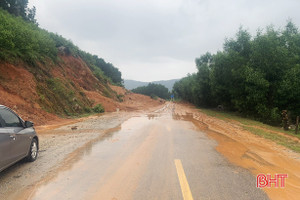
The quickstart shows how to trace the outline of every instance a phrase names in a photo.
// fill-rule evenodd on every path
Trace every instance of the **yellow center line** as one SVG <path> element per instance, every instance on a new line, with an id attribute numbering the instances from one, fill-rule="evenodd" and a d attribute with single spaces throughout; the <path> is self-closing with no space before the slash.
<path id="1" fill-rule="evenodd" d="M 183 197 L 184 200 L 193 200 L 192 194 L 190 188 L 182 165 L 181 160 L 177 159 L 174 160 L 177 171 L 178 176 L 180 184 Z"/>

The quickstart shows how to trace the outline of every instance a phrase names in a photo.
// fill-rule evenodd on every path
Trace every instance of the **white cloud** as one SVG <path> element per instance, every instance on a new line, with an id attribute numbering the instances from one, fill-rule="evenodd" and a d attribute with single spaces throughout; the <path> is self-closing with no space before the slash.
<path id="1" fill-rule="evenodd" d="M 273 24 L 277 27 L 283 27 L 289 17 L 296 25 L 300 26 L 300 12 L 298 12 L 300 1 L 296 0 L 222 0 L 146 0 L 93 0 L 31 0 L 29 4 L 37 6 L 37 19 L 41 27 L 53 32 L 56 32 L 71 40 L 84 50 L 97 55 L 112 63 L 121 70 L 123 77 L 140 80 L 148 80 L 170 79 L 185 76 L 187 72 L 195 72 L 194 59 L 207 51 L 214 52 L 221 50 L 225 37 L 233 37 L 241 24 L 248 29 L 253 35 L 259 27 L 263 28 L 267 25 Z M 161 57 L 166 60 L 156 59 Z M 150 71 L 145 76 L 145 71 Z"/>

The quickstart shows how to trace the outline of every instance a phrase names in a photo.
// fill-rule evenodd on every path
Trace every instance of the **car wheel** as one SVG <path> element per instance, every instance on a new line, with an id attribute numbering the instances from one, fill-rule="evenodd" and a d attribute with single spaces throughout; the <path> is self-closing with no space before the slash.
<path id="1" fill-rule="evenodd" d="M 31 143 L 30 149 L 28 154 L 27 159 L 29 162 L 32 162 L 36 160 L 38 155 L 38 143 L 36 139 L 33 139 Z"/>

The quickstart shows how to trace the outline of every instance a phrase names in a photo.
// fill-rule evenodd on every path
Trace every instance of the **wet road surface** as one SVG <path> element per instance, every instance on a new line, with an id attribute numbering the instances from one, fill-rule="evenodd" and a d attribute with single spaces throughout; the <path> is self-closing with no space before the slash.
<path id="1" fill-rule="evenodd" d="M 128 120 L 115 130 L 92 142 L 72 154 L 63 168 L 57 172 L 55 177 L 47 179 L 27 190 L 26 199 L 40 200 L 77 199 L 172 199 L 268 199 L 266 194 L 261 190 L 256 188 L 255 177 L 248 171 L 230 164 L 226 159 L 215 150 L 216 142 L 210 139 L 202 132 L 195 127 L 192 122 L 180 119 L 172 114 L 172 106 L 170 105 L 155 113 L 133 117 Z"/>

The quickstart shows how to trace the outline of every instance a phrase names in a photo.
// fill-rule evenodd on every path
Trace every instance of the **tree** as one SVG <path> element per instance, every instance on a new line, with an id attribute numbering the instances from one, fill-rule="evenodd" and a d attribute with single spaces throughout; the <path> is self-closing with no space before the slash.
<path id="1" fill-rule="evenodd" d="M 14 15 L 16 16 L 20 16 L 27 21 L 29 21 L 35 23 L 36 23 L 35 15 L 36 13 L 36 9 L 35 7 L 31 8 L 28 8 L 28 0 L 1 0 L 0 5 L 1 8 L 8 11 L 9 13 Z"/>
<path id="2" fill-rule="evenodd" d="M 134 89 L 132 89 L 132 93 L 133 92 L 146 95 L 148 96 L 155 97 L 155 96 L 159 97 L 163 99 L 166 99 L 170 98 L 170 92 L 169 94 L 168 88 L 160 84 L 149 83 L 147 86 L 138 87 Z"/>
<path id="3" fill-rule="evenodd" d="M 286 73 L 282 81 L 278 90 L 279 94 L 278 99 L 278 103 L 281 108 L 284 108 L 290 111 L 294 111 L 292 113 L 293 117 L 298 116 L 300 115 L 300 64 L 297 64 L 291 69 Z"/>
<path id="4" fill-rule="evenodd" d="M 209 106 L 214 107 L 221 104 L 227 109 L 239 112 L 247 116 L 253 117 L 267 123 L 274 124 L 280 123 L 280 110 L 287 110 L 294 116 L 300 114 L 300 55 L 300 35 L 297 27 L 289 20 L 284 30 L 277 30 L 272 26 L 268 26 L 264 32 L 259 30 L 254 38 L 249 33 L 241 27 L 234 38 L 224 40 L 224 49 L 213 55 L 208 53 L 196 58 L 197 74 L 189 75 L 177 82 L 174 86 L 174 91 L 177 97 L 200 106 Z"/>
<path id="5" fill-rule="evenodd" d="M 210 77 L 211 71 L 211 67 L 213 64 L 213 56 L 209 53 L 207 51 L 207 53 L 200 57 L 201 58 L 196 58 L 195 62 L 198 69 L 198 72 L 195 78 L 195 88 L 193 89 L 197 94 L 196 93 L 197 98 L 193 100 L 197 105 L 207 107 L 207 106 L 211 106 L 213 104 L 211 92 L 211 81 Z"/>
<path id="6" fill-rule="evenodd" d="M 36 12 L 36 8 L 34 5 L 33 8 L 29 9 L 28 10 L 27 16 L 27 20 L 34 23 L 34 24 L 38 24 L 36 19 L 35 18 Z"/>

